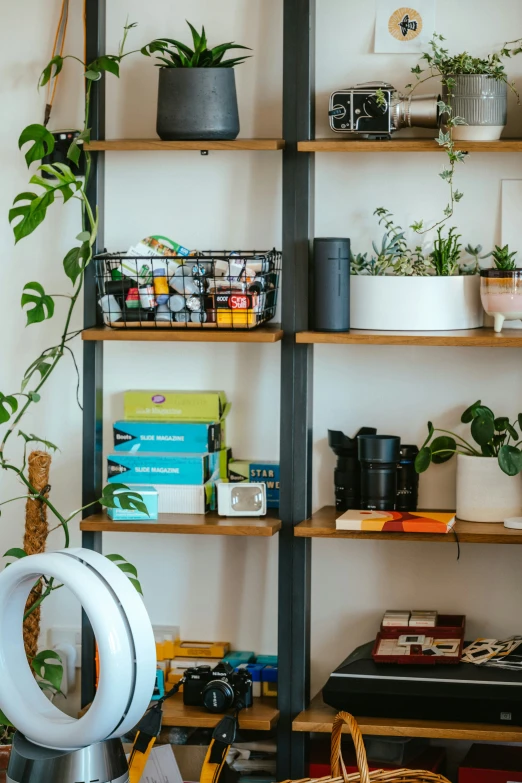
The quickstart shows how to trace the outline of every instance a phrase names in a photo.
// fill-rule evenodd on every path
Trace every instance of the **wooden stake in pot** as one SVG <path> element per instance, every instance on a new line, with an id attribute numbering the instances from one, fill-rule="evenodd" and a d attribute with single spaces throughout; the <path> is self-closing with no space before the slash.
<path id="1" fill-rule="evenodd" d="M 42 501 L 28 498 L 26 505 L 26 515 L 24 539 L 24 550 L 28 555 L 44 553 L 48 534 L 47 507 Z M 51 461 L 51 455 L 41 451 L 34 451 L 28 457 L 28 476 L 31 486 L 44 497 L 48 497 L 50 488 L 49 483 L 49 476 Z M 25 648 L 27 656 L 31 658 L 37 654 L 37 650 L 40 627 L 40 608 L 37 608 L 27 619 L 24 623 L 23 631 Z M 41 596 L 42 586 L 40 582 L 30 593 L 26 606 L 26 611 L 30 609 Z"/>

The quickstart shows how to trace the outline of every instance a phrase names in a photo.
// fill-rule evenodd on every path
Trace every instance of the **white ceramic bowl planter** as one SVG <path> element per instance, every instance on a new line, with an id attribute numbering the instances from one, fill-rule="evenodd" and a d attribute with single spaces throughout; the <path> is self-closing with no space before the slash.
<path id="1" fill-rule="evenodd" d="M 480 279 L 479 275 L 465 276 L 430 276 L 424 277 L 352 275 L 350 281 L 350 301 L 351 305 L 350 328 L 383 331 L 432 331 L 461 330 L 482 327 L 484 315 L 480 297 Z"/>
<path id="2" fill-rule="evenodd" d="M 477 457 L 457 454 L 457 517 L 465 521 L 484 522 L 500 522 L 509 517 L 517 517 L 522 516 L 522 475 L 511 477 L 505 474 L 499 466 L 497 457 Z"/>

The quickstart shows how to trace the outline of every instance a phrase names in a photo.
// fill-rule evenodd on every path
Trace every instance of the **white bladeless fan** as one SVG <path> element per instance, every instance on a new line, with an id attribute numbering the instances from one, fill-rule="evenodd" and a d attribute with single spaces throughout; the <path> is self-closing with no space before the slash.
<path id="1" fill-rule="evenodd" d="M 0 573 L 0 708 L 17 729 L 7 776 L 8 783 L 128 783 L 128 766 L 120 738 L 137 724 L 148 707 L 153 691 L 156 673 L 156 653 L 153 632 L 144 604 L 132 584 L 116 565 L 98 553 L 83 549 L 70 549 L 57 552 L 34 555 L 19 560 Z M 40 690 L 27 662 L 23 641 L 22 620 L 28 593 L 42 573 L 68 586 L 80 601 L 93 627 L 99 651 L 100 673 L 96 696 L 88 712 L 80 719 L 71 718 L 56 708 Z"/>

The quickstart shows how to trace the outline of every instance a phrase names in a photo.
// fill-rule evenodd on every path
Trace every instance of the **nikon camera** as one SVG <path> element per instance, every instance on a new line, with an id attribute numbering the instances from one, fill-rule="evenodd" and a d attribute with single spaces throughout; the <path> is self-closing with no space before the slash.
<path id="1" fill-rule="evenodd" d="M 183 688 L 183 701 L 186 706 L 204 706 L 210 713 L 223 713 L 232 707 L 246 708 L 252 706 L 253 695 L 252 680 L 251 674 L 246 669 L 241 669 L 236 672 L 230 664 L 221 661 L 212 671 L 210 666 L 204 665 L 187 669 L 185 673 L 185 680 Z"/>
<path id="2" fill-rule="evenodd" d="M 330 96 L 329 113 L 330 127 L 334 132 L 358 134 L 371 139 L 389 139 L 395 131 L 408 127 L 439 128 L 440 116 L 439 106 L 440 96 L 434 95 L 404 96 L 398 93 L 392 85 L 382 82 L 370 82 L 335 92 Z"/>

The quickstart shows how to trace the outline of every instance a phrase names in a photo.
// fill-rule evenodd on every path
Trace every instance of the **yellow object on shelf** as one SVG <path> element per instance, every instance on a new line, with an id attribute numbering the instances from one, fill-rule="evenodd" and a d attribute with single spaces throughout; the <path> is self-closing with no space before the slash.
<path id="1" fill-rule="evenodd" d="M 214 658 L 222 659 L 229 651 L 230 647 L 230 642 L 215 642 L 193 641 L 184 641 L 177 639 L 174 643 L 174 657 Z"/>
<path id="2" fill-rule="evenodd" d="M 276 697 L 278 696 L 278 682 L 262 682 L 262 692 L 263 696 Z"/>

